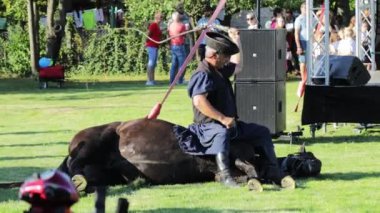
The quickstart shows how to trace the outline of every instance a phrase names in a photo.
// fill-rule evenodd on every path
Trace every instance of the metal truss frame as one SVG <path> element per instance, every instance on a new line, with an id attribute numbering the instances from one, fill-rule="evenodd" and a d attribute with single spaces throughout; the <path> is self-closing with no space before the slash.
<path id="1" fill-rule="evenodd" d="M 307 32 L 307 36 L 308 38 L 306 54 L 307 60 L 307 70 L 308 76 L 307 83 L 312 84 L 311 78 L 319 78 L 324 79 L 325 85 L 329 85 L 329 77 L 330 73 L 329 66 L 330 39 L 329 33 L 324 33 L 330 31 L 330 25 L 325 25 L 322 23 L 330 23 L 329 16 L 330 12 L 329 8 L 330 4 L 330 0 L 324 0 L 324 9 L 321 5 L 315 6 L 313 0 L 306 0 Z M 376 4 L 376 0 L 355 0 L 356 8 L 355 12 L 356 20 L 356 46 L 355 55 L 362 60 L 366 57 L 371 65 L 371 71 L 376 71 L 375 52 L 376 24 L 375 16 L 377 11 Z M 369 26 L 369 31 L 363 37 L 361 30 L 363 22 L 367 22 Z M 317 25 L 321 25 L 321 37 L 317 38 L 314 36 Z M 321 20 L 317 14 L 324 10 L 324 16 Z M 369 12 L 369 17 L 365 14 Z"/>

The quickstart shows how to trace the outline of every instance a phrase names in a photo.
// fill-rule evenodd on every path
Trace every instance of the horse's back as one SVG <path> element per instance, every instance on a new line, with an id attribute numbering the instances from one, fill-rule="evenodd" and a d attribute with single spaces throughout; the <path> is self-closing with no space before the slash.
<path id="1" fill-rule="evenodd" d="M 106 124 L 97 126 L 90 127 L 80 131 L 74 136 L 69 145 L 69 152 L 70 156 L 76 155 L 78 151 L 84 152 L 89 155 L 94 155 L 100 151 L 104 153 L 110 151 L 117 151 L 118 145 L 119 136 L 116 132 L 116 128 L 122 123 L 120 122 L 114 122 Z"/>
<path id="2" fill-rule="evenodd" d="M 214 173 L 208 168 L 214 164 L 206 159 L 186 154 L 179 147 L 177 139 L 173 131 L 174 124 L 162 120 L 140 119 L 120 124 L 117 130 L 120 137 L 119 146 L 122 156 L 137 167 L 140 171 L 152 181 L 156 183 L 183 183 L 204 181 L 213 179 Z"/>

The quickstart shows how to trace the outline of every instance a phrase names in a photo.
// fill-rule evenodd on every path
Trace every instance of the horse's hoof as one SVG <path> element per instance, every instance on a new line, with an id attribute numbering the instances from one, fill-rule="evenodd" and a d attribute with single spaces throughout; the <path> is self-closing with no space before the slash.
<path id="1" fill-rule="evenodd" d="M 87 186 L 87 182 L 84 176 L 82 175 L 74 175 L 72 178 L 72 180 L 74 184 L 74 185 L 78 192 L 84 191 L 85 190 Z"/>
<path id="2" fill-rule="evenodd" d="M 247 184 L 248 186 L 249 191 L 260 192 L 264 191 L 263 190 L 262 184 L 261 184 L 259 180 L 255 179 L 250 179 Z"/>
<path id="3" fill-rule="evenodd" d="M 281 185 L 282 189 L 285 189 L 290 190 L 295 189 L 296 185 L 295 180 L 290 176 L 285 176 L 285 177 L 281 179 Z"/>

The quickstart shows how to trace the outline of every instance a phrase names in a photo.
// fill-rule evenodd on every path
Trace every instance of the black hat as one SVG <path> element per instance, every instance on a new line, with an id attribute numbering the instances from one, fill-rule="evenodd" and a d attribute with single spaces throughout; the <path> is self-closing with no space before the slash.
<path id="1" fill-rule="evenodd" d="M 207 32 L 206 35 L 206 45 L 211 48 L 215 50 L 220 54 L 229 55 L 233 55 L 239 52 L 239 48 L 238 47 L 235 43 L 231 41 L 229 37 L 225 36 L 222 34 L 214 32 Z"/>

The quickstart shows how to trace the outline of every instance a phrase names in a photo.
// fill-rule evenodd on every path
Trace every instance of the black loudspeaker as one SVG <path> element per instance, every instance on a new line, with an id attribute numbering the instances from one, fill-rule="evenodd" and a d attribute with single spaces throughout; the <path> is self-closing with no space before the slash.
<path id="1" fill-rule="evenodd" d="M 329 55 L 330 74 L 330 85 L 334 86 L 335 85 L 351 85 L 358 86 L 365 85 L 369 81 L 371 77 L 369 73 L 364 65 L 358 57 L 354 56 L 343 56 Z M 324 84 L 325 79 L 320 77 L 325 77 L 324 70 L 319 70 L 312 78 L 313 83 L 318 84 Z"/>
<path id="2" fill-rule="evenodd" d="M 276 82 L 236 82 L 235 87 L 236 101 L 239 118 L 241 120 L 248 123 L 255 123 L 263 125 L 269 128 L 272 135 L 277 135 L 282 132 L 286 129 L 286 108 L 285 85 L 285 81 L 278 81 Z"/>
<path id="3" fill-rule="evenodd" d="M 263 30 L 240 30 L 240 34 L 243 57 L 243 71 L 236 76 L 236 81 L 281 81 L 285 80 L 286 74 L 286 30 Z"/>

